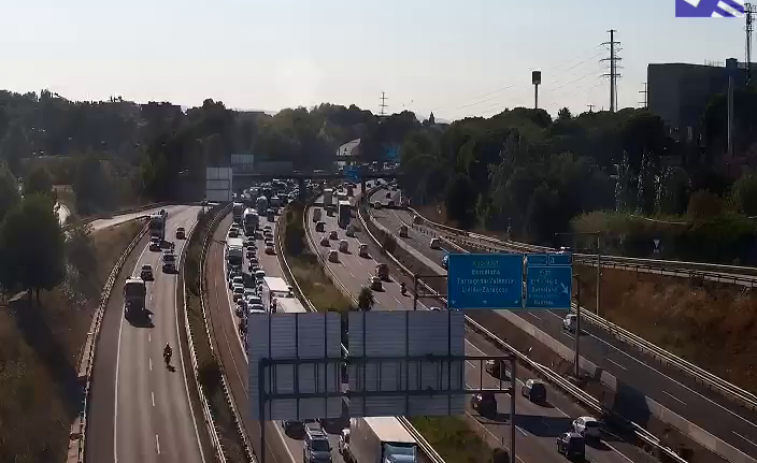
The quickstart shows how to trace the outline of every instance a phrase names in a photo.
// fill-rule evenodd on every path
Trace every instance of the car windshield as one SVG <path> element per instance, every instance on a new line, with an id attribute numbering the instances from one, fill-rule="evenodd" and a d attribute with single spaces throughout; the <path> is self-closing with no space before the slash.
<path id="1" fill-rule="evenodd" d="M 327 439 L 315 439 L 313 440 L 312 441 L 312 448 L 314 451 L 323 452 L 328 452 L 330 449 L 330 445 Z"/>

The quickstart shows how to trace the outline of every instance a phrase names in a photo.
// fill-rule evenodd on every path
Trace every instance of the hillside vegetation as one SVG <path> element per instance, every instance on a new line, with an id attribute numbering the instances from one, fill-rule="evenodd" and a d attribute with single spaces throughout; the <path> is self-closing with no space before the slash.
<path id="1" fill-rule="evenodd" d="M 3 398 L 0 402 L 0 461 L 20 463 L 58 463 L 64 460 L 68 442 L 69 429 L 79 409 L 80 387 L 77 378 L 77 358 L 86 338 L 92 316 L 99 301 L 100 292 L 117 259 L 142 226 L 142 222 L 132 221 L 90 234 L 83 230 L 77 233 L 68 249 L 77 249 L 79 262 L 68 261 L 74 268 L 84 262 L 89 263 L 71 272 L 63 283 L 50 291 L 42 291 L 39 302 L 29 299 L 23 293 L 12 300 L 5 299 L 0 304 L 0 392 Z"/>

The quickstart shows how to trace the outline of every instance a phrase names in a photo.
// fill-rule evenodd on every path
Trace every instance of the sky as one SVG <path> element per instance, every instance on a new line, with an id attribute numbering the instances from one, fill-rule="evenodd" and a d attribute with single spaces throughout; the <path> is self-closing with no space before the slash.
<path id="1" fill-rule="evenodd" d="M 599 76 L 610 69 L 598 60 L 608 57 L 609 29 L 616 29 L 622 58 L 618 88 L 619 107 L 640 107 L 648 63 L 724 61 L 731 56 L 743 61 L 745 45 L 744 19 L 674 18 L 675 0 L 317 0 L 129 0 L 0 0 L 0 88 L 20 92 L 48 89 L 72 100 L 102 100 L 114 95 L 138 102 L 167 101 L 193 107 L 207 98 L 223 101 L 230 108 L 275 111 L 287 107 L 312 106 L 322 102 L 358 106 L 379 113 L 382 92 L 386 92 L 386 113 L 410 110 L 425 118 L 432 110 L 437 118 L 452 120 L 470 116 L 491 116 L 506 108 L 534 105 L 531 71 L 542 70 L 539 104 L 554 116 L 559 108 L 568 107 L 574 114 L 587 111 L 590 103 L 596 109 L 609 108 L 609 80 Z"/>

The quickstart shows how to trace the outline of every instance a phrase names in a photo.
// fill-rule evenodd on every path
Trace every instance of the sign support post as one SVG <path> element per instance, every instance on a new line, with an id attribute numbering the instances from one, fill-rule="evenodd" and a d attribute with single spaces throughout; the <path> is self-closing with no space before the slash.
<path id="1" fill-rule="evenodd" d="M 575 369 L 574 374 L 577 380 L 580 378 L 580 346 L 581 324 L 581 289 L 580 278 L 578 274 L 574 274 L 573 277 L 576 281 L 576 326 L 574 354 Z"/>

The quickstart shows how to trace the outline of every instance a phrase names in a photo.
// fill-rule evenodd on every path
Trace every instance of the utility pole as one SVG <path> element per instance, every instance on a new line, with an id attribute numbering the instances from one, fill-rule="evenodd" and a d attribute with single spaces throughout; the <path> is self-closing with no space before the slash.
<path id="1" fill-rule="evenodd" d="M 622 59 L 617 56 L 617 52 L 620 51 L 616 46 L 621 44 L 613 39 L 617 30 L 612 29 L 608 31 L 610 35 L 610 41 L 602 43 L 602 45 L 609 45 L 610 49 L 610 57 L 599 61 L 609 61 L 610 68 L 610 72 L 602 75 L 610 77 L 610 112 L 615 112 L 617 104 L 617 79 L 621 75 L 617 72 L 618 68 L 617 62 Z"/>
<path id="2" fill-rule="evenodd" d="M 746 34 L 746 41 L 745 48 L 747 72 L 747 84 L 751 84 L 752 70 L 751 52 L 752 46 L 751 44 L 752 40 L 752 35 L 754 28 L 754 15 L 757 14 L 757 5 L 750 3 L 745 3 L 745 12 L 746 24 L 745 28 Z"/>
<path id="3" fill-rule="evenodd" d="M 380 108 L 380 116 L 384 116 L 385 114 L 385 108 L 388 106 L 384 103 L 387 99 L 385 96 L 385 92 L 382 91 L 381 101 Z"/>
<path id="4" fill-rule="evenodd" d="M 594 104 L 587 104 L 587 105 L 589 109 L 589 113 L 592 113 L 595 106 Z"/>
<path id="5" fill-rule="evenodd" d="M 648 107 L 648 103 L 647 96 L 648 92 L 647 88 L 647 84 L 646 82 L 642 85 L 644 85 L 644 90 L 640 90 L 639 93 L 643 95 L 643 100 L 639 103 L 642 104 L 642 108 L 646 108 Z"/>

